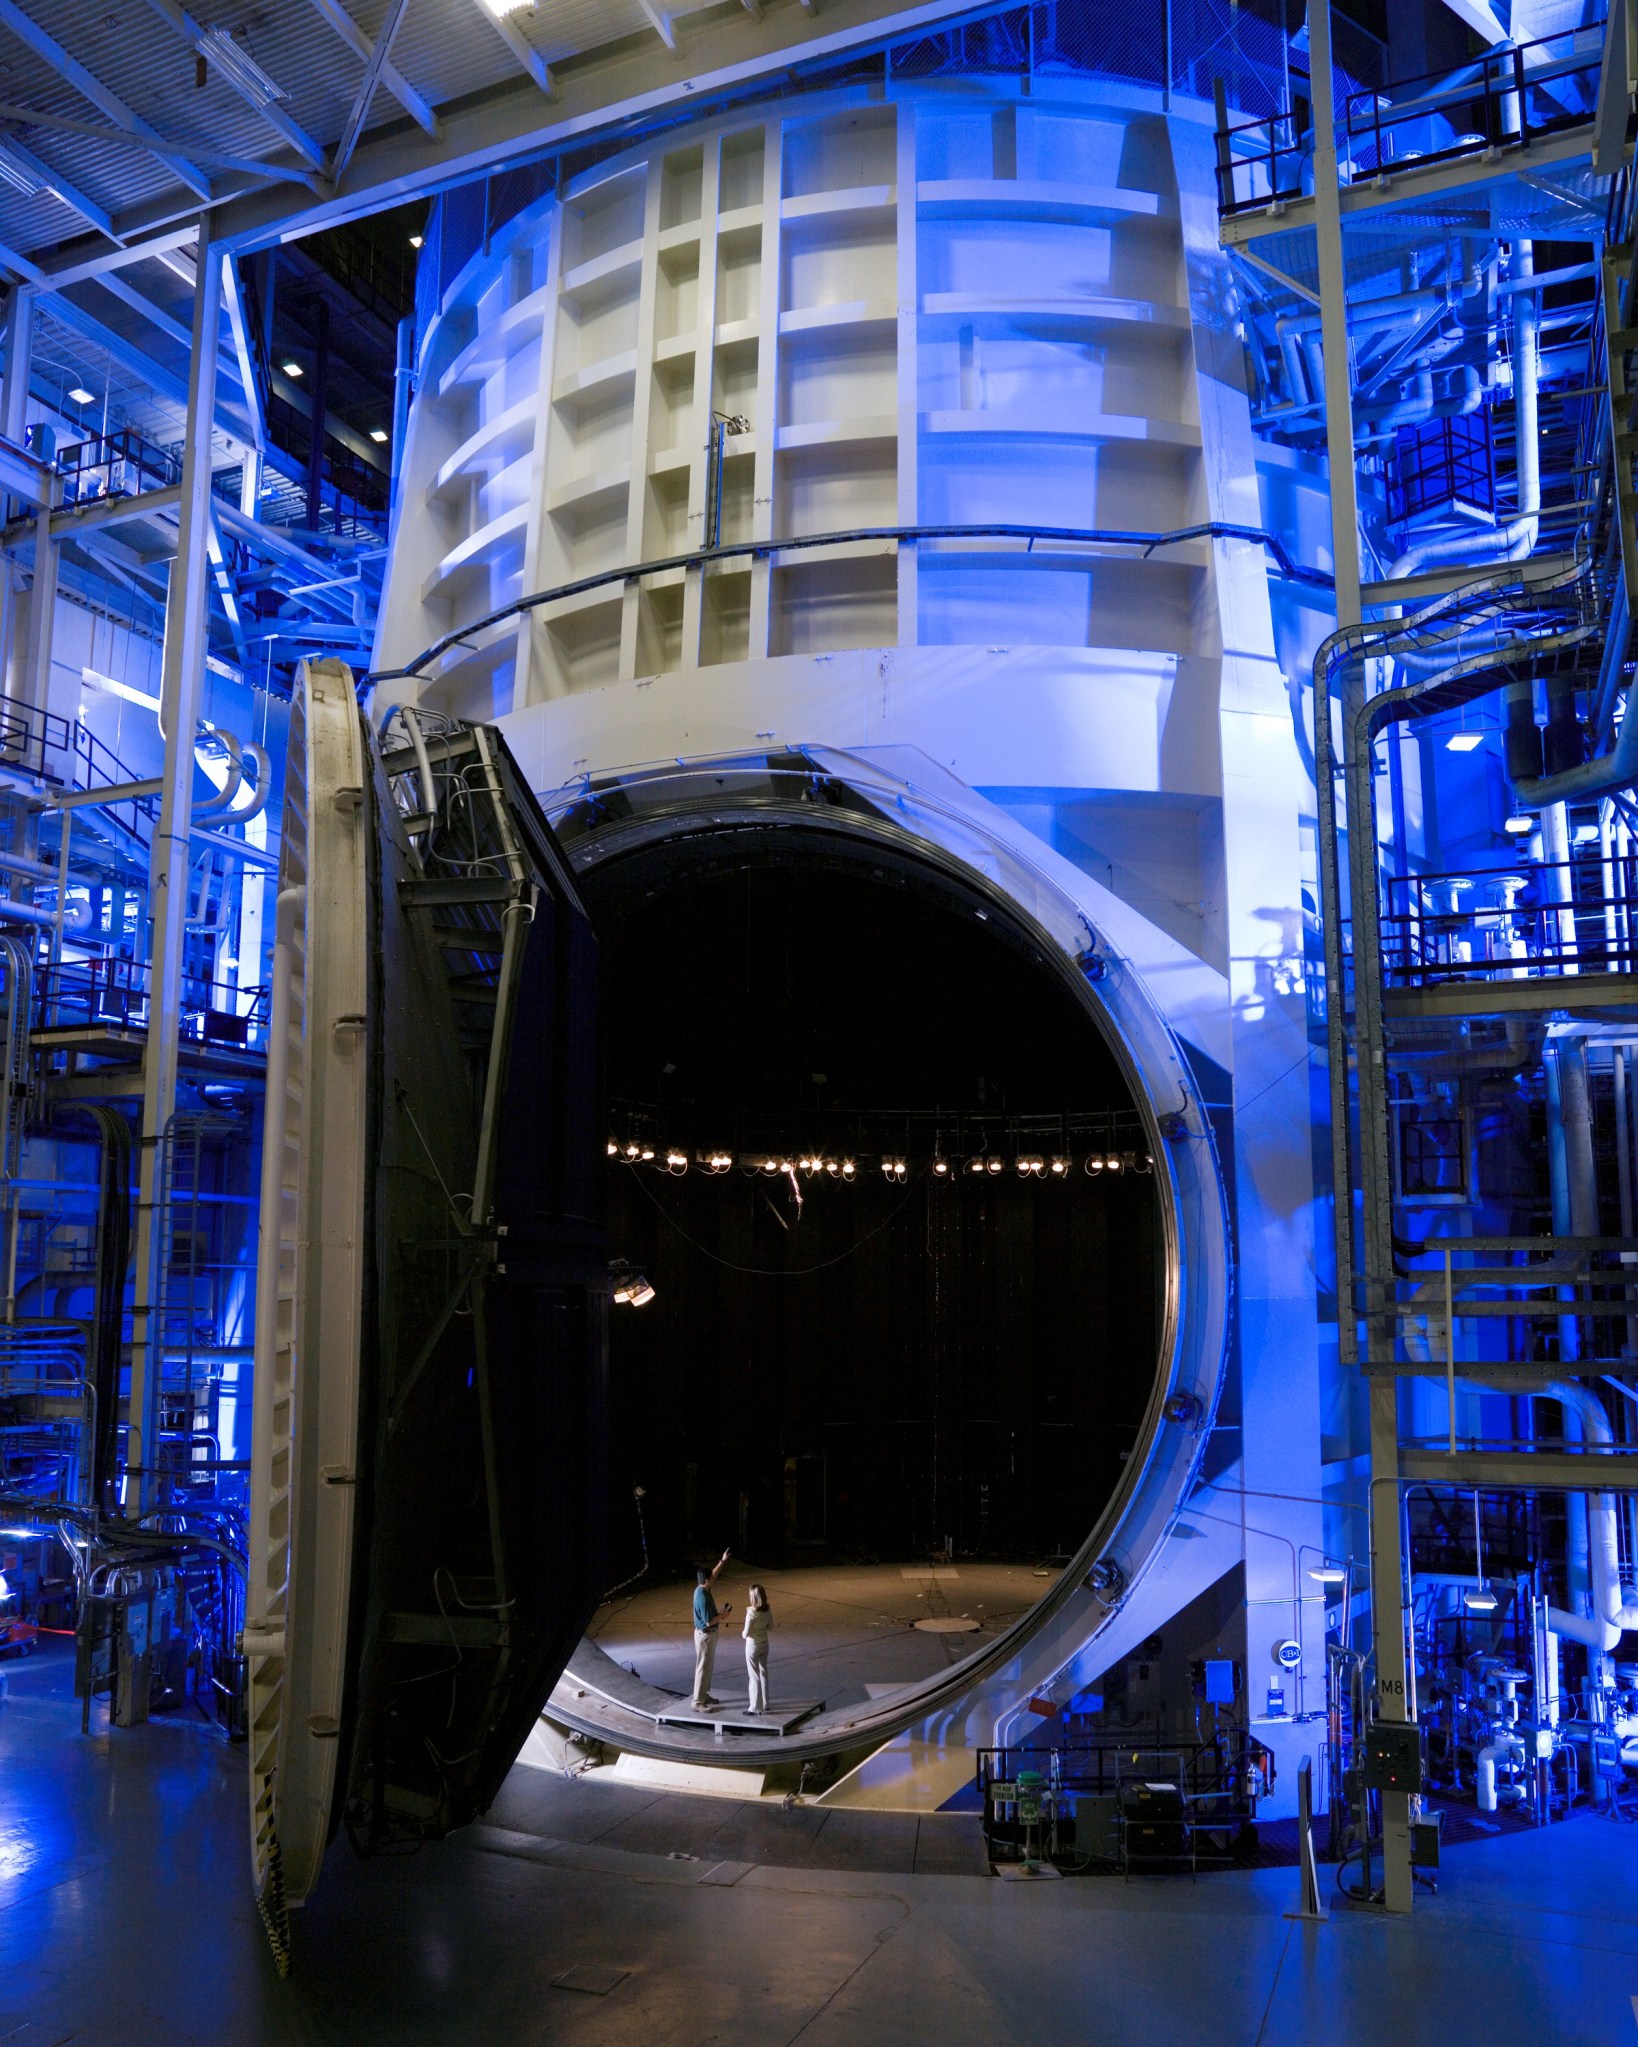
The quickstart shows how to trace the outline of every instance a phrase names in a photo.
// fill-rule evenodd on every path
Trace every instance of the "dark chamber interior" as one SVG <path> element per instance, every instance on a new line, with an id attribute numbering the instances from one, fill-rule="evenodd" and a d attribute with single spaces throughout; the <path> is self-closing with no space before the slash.
<path id="1" fill-rule="evenodd" d="M 991 898 L 914 856 L 798 826 L 761 824 L 677 837 L 610 860 L 580 877 L 601 946 L 611 1139 L 651 1146 L 652 1163 L 608 1161 L 609 1248 L 652 1280 L 657 1298 L 611 1317 L 611 1559 L 616 1579 L 643 1565 L 633 1488 L 641 1485 L 651 1570 L 664 1576 L 728 1546 L 752 1565 L 916 1560 L 940 1553 L 1024 1561 L 1067 1555 L 1083 1542 L 1133 1449 L 1155 1377 L 1159 1298 L 1157 1205 L 1141 1125 L 1116 1060 L 1065 974 Z M 745 1171 L 742 1157 L 857 1159 L 856 1179 Z M 1117 1174 L 1087 1175 L 1088 1149 L 1136 1161 Z M 1042 1179 L 1020 1178 L 1019 1153 L 1048 1161 Z M 882 1155 L 908 1160 L 905 1184 L 883 1177 Z M 733 1167 L 713 1176 L 697 1155 L 732 1152 Z M 1002 1155 L 1004 1171 L 973 1174 L 969 1159 Z M 668 1148 L 687 1155 L 686 1172 L 665 1171 Z M 1049 1159 L 1068 1153 L 1070 1170 L 1054 1179 Z"/>

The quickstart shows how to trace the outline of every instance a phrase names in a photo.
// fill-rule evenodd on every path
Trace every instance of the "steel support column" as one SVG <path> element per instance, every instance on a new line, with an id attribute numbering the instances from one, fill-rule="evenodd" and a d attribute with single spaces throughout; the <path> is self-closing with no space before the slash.
<path id="1" fill-rule="evenodd" d="M 20 283 L 9 294 L 5 335 L 6 359 L 3 385 L 0 389 L 0 434 L 16 445 L 24 444 L 33 338 L 34 288 Z M 10 554 L 0 561 L 0 688 L 13 695 L 21 669 L 15 646 L 17 619 L 17 594 Z"/>
<path id="2" fill-rule="evenodd" d="M 158 822 L 152 841 L 149 887 L 151 920 L 148 1024 L 144 1060 L 129 1420 L 129 1462 L 144 1471 L 139 1487 L 127 1489 L 127 1504 L 152 1505 L 163 1334 L 157 1316 L 165 1249 L 158 1232 L 164 1139 L 175 1110 L 194 768 L 193 740 L 202 706 L 207 648 L 212 425 L 216 390 L 221 281 L 221 252 L 210 244 L 209 215 L 201 217 L 178 544 L 170 575 L 162 666 L 161 721 L 166 745 Z"/>
<path id="3" fill-rule="evenodd" d="M 1361 612 L 1354 436 L 1334 96 L 1329 0 L 1319 0 L 1309 12 L 1314 132 L 1314 198 L 1334 572 L 1339 630 L 1359 624 Z M 1379 1714 L 1386 1720 L 1407 1720 L 1414 1714 L 1406 1645 L 1397 1381 L 1386 1377 L 1369 1383 L 1372 1610 Z M 1386 1176 L 1386 1133 L 1381 1032 L 1360 1015 L 1357 1033 L 1360 1115 L 1360 1159 L 1365 1196 L 1363 1231 L 1368 1356 L 1392 1355 L 1394 1323 L 1373 1295 L 1373 1277 L 1391 1270 L 1391 1182 Z M 1364 802 L 1348 806 L 1356 962 L 1365 943 L 1360 921 L 1367 915 L 1374 934 L 1377 878 L 1374 816 L 1366 777 Z M 1385 1903 L 1390 1912 L 1410 1912 L 1413 1892 L 1408 1795 L 1383 1793 Z M 1348 659 L 1341 667 L 1343 730 L 1351 741 L 1364 692 L 1364 662 Z M 1315 695 L 1315 726 L 1331 715 L 1328 695 Z M 1354 1304 L 1343 1300 L 1338 1312 L 1350 1317 Z"/>

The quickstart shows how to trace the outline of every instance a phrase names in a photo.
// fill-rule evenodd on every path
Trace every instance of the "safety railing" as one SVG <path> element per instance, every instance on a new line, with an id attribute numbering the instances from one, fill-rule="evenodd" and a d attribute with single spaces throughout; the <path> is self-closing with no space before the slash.
<path id="1" fill-rule="evenodd" d="M 1527 864 L 1495 869 L 1386 877 L 1381 925 L 1383 971 L 1387 988 L 1429 987 L 1457 981 L 1488 982 L 1593 973 L 1626 973 L 1638 966 L 1638 931 L 1634 927 L 1634 905 L 1638 898 L 1638 858 L 1613 855 L 1607 859 Z"/>
<path id="2" fill-rule="evenodd" d="M 1548 1367 L 1573 1358 L 1582 1369 L 1595 1359 L 1630 1369 L 1630 1332 L 1638 1304 L 1638 1239 L 1550 1237 L 1432 1238 L 1403 1242 L 1403 1258 L 1418 1260 L 1396 1271 L 1394 1287 L 1398 1339 L 1407 1362 L 1447 1366 L 1458 1377 L 1482 1376 L 1485 1364 L 1538 1364 Z M 1402 1197 L 1414 1208 L 1420 1197 L 1401 1189 Z"/>
<path id="3" fill-rule="evenodd" d="M 55 466 L 63 481 L 63 506 L 70 507 L 167 488 L 181 482 L 181 457 L 153 443 L 136 430 L 128 427 L 95 436 L 61 450 Z"/>
<path id="4" fill-rule="evenodd" d="M 1604 45 L 1602 22 L 1515 46 L 1495 48 L 1462 69 L 1394 82 L 1383 90 L 1349 93 L 1336 128 L 1339 171 L 1343 185 L 1363 184 L 1397 171 L 1495 153 L 1591 123 Z M 1274 114 L 1220 129 L 1218 136 L 1218 196 L 1220 215 L 1227 217 L 1300 198 L 1313 190 L 1313 139 L 1310 109 L 1297 103 Z"/>
<path id="5" fill-rule="evenodd" d="M 72 779 L 67 762 L 72 753 L 73 728 L 67 719 L 26 704 L 10 696 L 0 695 L 0 765 L 56 784 Z"/>
<path id="6" fill-rule="evenodd" d="M 58 786 L 89 790 L 125 786 L 141 778 L 84 724 L 37 708 L 10 696 L 0 695 L 0 766 L 17 770 Z M 108 807 L 145 845 L 159 809 L 154 797 L 125 797 Z"/>
<path id="7" fill-rule="evenodd" d="M 36 978 L 34 1031 L 102 1028 L 120 1032 L 146 1031 L 150 1012 L 150 969 L 146 963 L 113 956 L 96 959 L 63 961 L 40 969 Z M 270 995 L 265 986 L 248 989 L 194 975 L 183 976 L 179 1033 L 183 1041 L 254 1051 L 265 1049 Z"/>

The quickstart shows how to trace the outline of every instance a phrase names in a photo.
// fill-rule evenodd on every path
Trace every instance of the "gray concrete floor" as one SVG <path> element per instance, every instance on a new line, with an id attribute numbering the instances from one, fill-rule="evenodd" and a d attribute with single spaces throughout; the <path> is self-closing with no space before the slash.
<path id="1" fill-rule="evenodd" d="M 760 1581 L 768 1592 L 774 1618 L 770 1636 L 771 1690 L 780 1698 L 823 1699 L 829 1708 L 862 1703 L 881 1690 L 937 1675 L 993 1639 L 1046 1593 L 1057 1575 L 1024 1565 L 959 1563 L 954 1566 L 832 1565 L 787 1570 L 758 1570 L 732 1560 L 717 1579 L 714 1596 L 734 1609 L 723 1627 L 713 1688 L 724 1699 L 742 1695 L 745 1682 L 740 1630 L 749 1584 Z M 647 1683 L 684 1695 L 692 1686 L 692 1584 L 642 1585 L 600 1610 L 587 1635 L 618 1663 L 634 1668 Z M 921 1631 L 917 1620 L 973 1620 L 971 1632 Z"/>
<path id="2" fill-rule="evenodd" d="M 244 1758 L 195 1720 L 170 1718 L 133 1732 L 81 1734 L 60 1654 L 15 1667 L 0 1718 L 0 2041 L 7 2047 L 220 2047 L 361 2047 L 565 2042 L 574 2047 L 928 2047 L 1154 2043 L 1154 2047 L 1424 2047 L 1601 2047 L 1638 2037 L 1638 1832 L 1587 1816 L 1546 1833 L 1501 1835 L 1450 1852 L 1439 1893 L 1404 1923 L 1344 1909 L 1319 1929 L 1287 1922 L 1294 1872 L 1010 1885 L 971 1870 L 969 1821 L 751 1810 L 516 1772 L 486 1826 L 413 1855 L 361 1864 L 340 1846 L 314 1902 L 297 1917 L 294 1975 L 274 1976 L 247 1886 Z M 886 1818 L 898 1833 L 839 1825 Z"/>

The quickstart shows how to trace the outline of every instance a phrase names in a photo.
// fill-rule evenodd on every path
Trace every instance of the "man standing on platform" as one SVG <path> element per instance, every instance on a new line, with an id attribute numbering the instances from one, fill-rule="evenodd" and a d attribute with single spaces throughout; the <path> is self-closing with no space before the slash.
<path id="1" fill-rule="evenodd" d="M 693 1602 L 695 1669 L 693 1705 L 699 1711 L 719 1704 L 710 1693 L 717 1638 L 719 1612 L 711 1592 L 715 1579 L 729 1559 L 730 1553 L 726 1548 L 714 1569 L 699 1568 Z M 726 1603 L 720 1611 L 725 1617 L 732 1609 Z"/>

